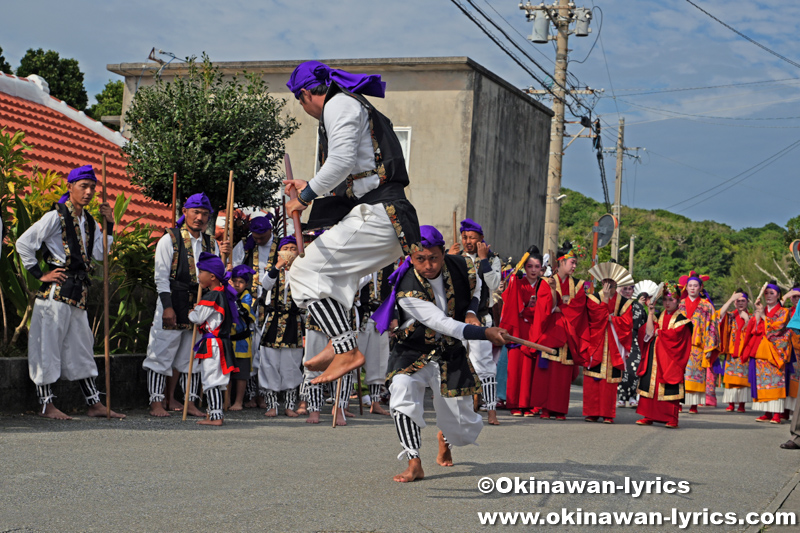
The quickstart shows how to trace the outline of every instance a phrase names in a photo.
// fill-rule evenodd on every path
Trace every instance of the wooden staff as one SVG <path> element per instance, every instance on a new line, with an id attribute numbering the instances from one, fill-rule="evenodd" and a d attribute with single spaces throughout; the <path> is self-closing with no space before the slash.
<path id="1" fill-rule="evenodd" d="M 457 228 L 457 211 L 455 210 L 454 209 L 452 218 L 453 234 L 454 244 L 457 244 L 459 242 Z"/>
<path id="2" fill-rule="evenodd" d="M 342 378 L 340 377 L 337 381 L 337 385 L 334 399 L 334 403 L 333 418 L 332 427 L 335 428 L 337 423 L 339 406 L 339 399 L 341 394 L 342 384 Z"/>
<path id="3" fill-rule="evenodd" d="M 361 366 L 356 370 L 357 374 L 357 395 L 359 403 L 359 411 L 360 415 L 363 415 L 363 402 L 361 384 Z"/>
<path id="4" fill-rule="evenodd" d="M 754 306 L 761 299 L 769 283 L 770 282 L 765 282 L 762 287 L 757 297 L 754 301 Z"/>
<path id="5" fill-rule="evenodd" d="M 507 334 L 503 334 L 503 338 L 506 343 L 513 343 L 520 344 L 535 350 L 544 352 L 553 355 L 557 355 L 557 350 L 516 337 Z"/>
<path id="6" fill-rule="evenodd" d="M 294 210 L 291 214 L 293 222 L 299 257 L 304 257 L 305 254 L 300 212 Z M 290 158 L 288 153 L 285 153 L 284 159 L 286 176 L 288 180 L 294 180 L 293 175 Z M 297 199 L 297 189 L 293 186 L 288 193 L 291 200 Z"/>
<path id="7" fill-rule="evenodd" d="M 182 419 L 184 422 L 187 418 L 188 407 L 190 396 L 191 384 L 193 369 L 193 363 L 195 358 L 194 347 L 195 346 L 198 329 L 197 324 L 193 325 L 191 348 L 192 346 L 187 378 L 185 386 L 185 395 Z M 202 286 L 200 285 L 198 279 L 198 288 L 196 302 L 199 302 L 202 295 Z"/>
<path id="8" fill-rule="evenodd" d="M 233 181 L 233 170 L 231 170 L 229 174 L 229 178 L 227 191 L 226 208 L 226 217 L 224 229 L 224 236 L 226 239 L 229 234 L 230 228 L 232 225 L 231 209 L 232 203 Z M 227 267 L 228 264 L 228 254 L 223 254 L 222 258 L 223 262 Z"/>
<path id="9" fill-rule="evenodd" d="M 170 227 L 174 227 L 176 222 L 177 198 L 177 172 L 174 172 L 173 176 L 172 193 L 172 204 L 171 223 Z"/>
<path id="10" fill-rule="evenodd" d="M 108 226 L 107 222 L 103 217 L 103 283 L 104 317 L 104 349 L 105 371 L 106 401 L 106 414 L 109 420 L 111 416 L 110 399 L 111 378 L 110 375 L 110 337 L 109 298 L 109 265 Z M 104 204 L 107 200 L 106 154 L 102 153 L 102 201 Z"/>

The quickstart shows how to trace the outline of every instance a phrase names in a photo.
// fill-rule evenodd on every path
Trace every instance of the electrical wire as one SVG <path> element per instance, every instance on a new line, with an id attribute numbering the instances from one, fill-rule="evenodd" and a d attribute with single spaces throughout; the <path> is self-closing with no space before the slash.
<path id="1" fill-rule="evenodd" d="M 614 103 L 618 116 L 621 116 L 619 108 L 617 103 L 617 99 L 612 80 L 603 41 L 601 36 L 598 34 L 598 40 L 600 41 L 601 49 L 603 55 L 605 66 Z M 600 8 L 594 5 L 594 1 L 592 0 L 593 10 L 596 8 L 600 10 Z M 601 17 L 605 18 L 601 10 Z"/>
<path id="2" fill-rule="evenodd" d="M 767 52 L 795 67 L 800 68 L 800 64 L 786 57 L 762 44 L 739 31 L 710 13 L 695 3 L 691 0 L 685 0 L 691 5 L 731 31 Z"/>
<path id="3" fill-rule="evenodd" d="M 548 61 L 554 65 L 555 65 L 555 61 L 549 56 L 543 52 L 537 47 L 530 42 L 527 37 L 518 31 L 488 0 L 483 1 L 518 35 L 526 42 L 530 44 L 532 49 L 539 53 L 543 57 Z"/>
<path id="4" fill-rule="evenodd" d="M 597 36 L 585 58 L 582 61 L 572 60 L 567 61 L 570 63 L 575 62 L 573 63 L 583 64 L 589 58 L 599 39 L 601 34 L 603 22 L 603 14 L 601 9 L 597 6 L 593 6 L 592 12 L 596 10 L 600 12 L 601 17 L 600 18 L 599 25 L 597 31 Z"/>
<path id="5" fill-rule="evenodd" d="M 729 117 L 708 115 L 692 114 L 679 112 L 661 108 L 657 108 L 633 103 L 619 98 L 619 101 L 631 106 L 654 111 L 689 117 L 704 118 L 718 120 L 732 120 L 755 121 L 778 120 L 793 120 L 800 119 L 800 116 L 784 117 Z M 757 107 L 790 101 L 794 101 L 800 99 L 800 97 L 786 100 L 780 100 L 730 108 L 728 109 L 733 110 L 753 107 Z"/>
<path id="6" fill-rule="evenodd" d="M 669 210 L 680 205 L 693 200 L 725 185 L 758 168 L 758 170 L 742 179 L 750 177 L 760 170 L 762 170 L 782 157 L 798 146 L 800 146 L 800 140 L 798 140 L 744 171 L 710 188 L 696 194 L 681 201 L 664 208 L 665 210 Z M 705 199 L 690 206 L 691 207 L 716 196 L 727 188 Z M 731 186 L 736 185 L 735 181 Z M 688 209 L 688 207 L 683 209 Z"/>
<path id="7" fill-rule="evenodd" d="M 667 89 L 660 90 L 640 89 L 620 89 L 624 94 L 618 94 L 619 97 L 628 97 L 676 92 L 704 90 L 723 88 L 727 88 L 763 84 L 769 84 L 790 81 L 796 81 L 800 80 L 797 76 L 792 78 L 786 78 L 775 80 L 769 80 L 727 84 L 717 85 Z"/>

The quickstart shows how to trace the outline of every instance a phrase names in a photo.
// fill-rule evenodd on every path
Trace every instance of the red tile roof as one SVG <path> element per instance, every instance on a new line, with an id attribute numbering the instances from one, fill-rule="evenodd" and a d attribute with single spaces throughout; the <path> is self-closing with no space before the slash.
<path id="1" fill-rule="evenodd" d="M 32 161 L 24 169 L 30 171 L 37 165 L 41 171 L 52 170 L 65 176 L 74 168 L 88 164 L 92 164 L 100 180 L 101 154 L 106 153 L 107 190 L 111 201 L 120 193 L 124 193 L 126 197 L 133 196 L 122 222 L 127 223 L 140 216 L 142 222 L 151 223 L 156 228 L 160 229 L 168 226 L 171 220 L 170 207 L 146 198 L 139 188 L 130 183 L 125 170 L 126 163 L 119 150 L 124 140 L 107 127 L 98 128 L 98 123 L 82 114 L 76 115 L 76 111 L 57 99 L 40 95 L 49 106 L 2 91 L 12 83 L 35 83 L 23 78 L 18 78 L 0 73 L 0 115 L 0 128 L 5 127 L 7 133 L 21 130 L 25 132 L 25 142 L 34 148 L 24 155 Z M 17 94 L 31 94 L 30 89 Z M 59 112 L 57 108 L 63 108 L 66 112 Z"/>

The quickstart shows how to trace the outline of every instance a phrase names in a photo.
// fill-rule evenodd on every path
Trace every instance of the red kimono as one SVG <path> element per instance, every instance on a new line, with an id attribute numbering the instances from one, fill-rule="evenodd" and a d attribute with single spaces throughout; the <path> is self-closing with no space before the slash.
<path id="1" fill-rule="evenodd" d="M 557 349 L 558 353 L 554 355 L 540 353 L 538 367 L 533 378 L 533 405 L 543 410 L 543 418 L 550 414 L 558 417 L 567 415 L 569 404 L 570 387 L 574 377 L 575 361 L 582 365 L 583 359 L 581 355 L 587 331 L 586 298 L 582 280 L 577 282 L 571 277 L 561 280 L 556 273 L 555 278 L 557 282 L 555 300 L 550 286 L 546 283 L 540 283 L 533 326 L 530 331 L 530 340 L 548 347 Z M 559 311 L 553 311 L 557 306 Z"/>
<path id="2" fill-rule="evenodd" d="M 541 279 L 534 286 L 524 277 L 519 279 L 515 276 L 511 276 L 509 284 L 503 294 L 503 306 L 499 327 L 507 330 L 510 335 L 525 339 L 529 339 L 529 331 L 534 320 L 535 308 L 527 306 L 532 296 L 536 295 L 537 288 L 541 283 Z M 508 349 L 507 383 L 506 388 L 506 406 L 510 409 L 530 409 L 533 405 L 531 399 L 531 391 L 533 380 L 535 364 L 535 359 L 524 355 L 521 347 Z"/>
<path id="3" fill-rule="evenodd" d="M 632 341 L 632 301 L 615 293 L 609 301 L 603 301 L 601 296 L 589 295 L 587 301 L 587 311 L 589 331 L 589 337 L 584 356 L 583 413 L 585 417 L 600 417 L 611 421 L 616 415 L 617 390 L 625 365 L 623 358 L 630 352 Z"/>
<path id="4" fill-rule="evenodd" d="M 684 372 L 691 354 L 692 342 L 692 322 L 679 311 L 672 315 L 664 311 L 656 322 L 653 337 L 645 341 L 646 327 L 639 328 L 639 343 L 642 348 L 642 359 L 637 374 L 640 376 L 638 390 L 640 397 L 637 413 L 648 419 L 677 426 L 680 400 L 684 398 Z"/>

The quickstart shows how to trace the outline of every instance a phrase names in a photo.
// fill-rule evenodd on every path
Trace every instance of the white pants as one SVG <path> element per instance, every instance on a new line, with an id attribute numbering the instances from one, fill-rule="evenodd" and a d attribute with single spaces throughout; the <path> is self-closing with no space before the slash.
<path id="1" fill-rule="evenodd" d="M 176 368 L 180 373 L 187 373 L 189 369 L 189 360 L 193 356 L 192 335 L 192 330 L 166 330 L 162 328 L 163 307 L 158 299 L 155 316 L 150 331 L 146 357 L 142 365 L 144 369 L 148 369 L 163 375 L 172 376 L 172 368 Z M 193 373 L 200 372 L 199 365 L 193 365 Z M 198 332 L 198 340 L 200 335 Z"/>
<path id="2" fill-rule="evenodd" d="M 482 417 L 473 410 L 473 396 L 445 397 L 441 396 L 441 373 L 437 363 L 431 361 L 412 375 L 397 374 L 393 377 L 389 388 L 390 394 L 390 409 L 393 415 L 396 410 L 406 415 L 421 428 L 427 427 L 424 418 L 424 399 L 426 386 L 433 390 L 434 398 L 433 402 L 436 415 L 436 424 L 451 445 L 462 446 L 475 443 L 483 425 Z"/>
<path id="3" fill-rule="evenodd" d="M 37 298 L 34 303 L 28 342 L 28 361 L 30 378 L 36 386 L 55 383 L 60 377 L 72 381 L 98 376 L 98 371 L 94 359 L 94 338 L 89 325 L 87 312 L 76 307 L 51 299 L 55 285 L 48 299 L 44 300 Z"/>
<path id="4" fill-rule="evenodd" d="M 752 400 L 751 393 L 751 389 L 748 385 L 747 387 L 724 388 L 723 395 L 723 403 L 750 403 Z"/>
<path id="5" fill-rule="evenodd" d="M 259 386 L 270 391 L 281 391 L 296 388 L 302 383 L 303 377 L 300 367 L 303 356 L 303 348 L 270 348 L 266 347 L 262 353 L 259 370 Z"/>
<path id="6" fill-rule="evenodd" d="M 490 341 L 482 340 L 470 340 L 468 343 L 469 358 L 475 372 L 481 380 L 491 377 L 496 377 L 497 371 L 497 365 L 494 359 L 492 349 L 493 345 Z M 486 322 L 486 327 L 492 327 L 492 322 L 491 317 L 487 317 Z"/>
<path id="7" fill-rule="evenodd" d="M 212 356 L 208 358 L 196 360 L 194 366 L 199 367 L 201 374 L 201 380 L 204 390 L 208 390 L 215 387 L 220 387 L 224 390 L 226 389 L 230 379 L 230 374 L 223 374 L 221 366 L 221 356 L 218 346 L 212 345 Z"/>
<path id="8" fill-rule="evenodd" d="M 389 350 L 389 342 L 388 331 L 381 335 L 377 330 L 373 319 L 369 318 L 358 333 L 358 347 L 365 357 L 365 376 L 367 385 L 379 385 L 385 382 L 388 364 Z"/>
<path id="9" fill-rule="evenodd" d="M 361 205 L 353 208 L 343 219 L 312 242 L 305 251 L 305 256 L 294 261 L 289 272 L 292 295 L 298 307 L 306 308 L 308 303 L 329 298 L 335 300 L 347 310 L 352 308 L 359 281 L 363 276 L 381 269 L 404 255 L 393 226 L 383 205 Z"/>

